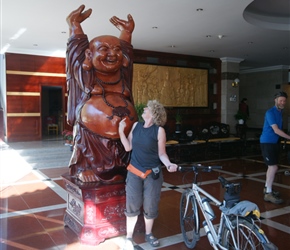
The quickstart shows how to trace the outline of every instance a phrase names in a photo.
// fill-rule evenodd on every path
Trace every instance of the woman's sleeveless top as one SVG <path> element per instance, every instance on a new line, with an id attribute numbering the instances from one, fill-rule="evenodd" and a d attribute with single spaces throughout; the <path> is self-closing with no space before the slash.
<path id="1" fill-rule="evenodd" d="M 131 164 L 135 167 L 142 171 L 145 169 L 151 169 L 158 166 L 160 168 L 161 164 L 158 153 L 158 132 L 159 126 L 155 125 L 155 124 L 147 128 L 143 127 L 144 123 L 138 122 L 135 127 L 133 131 L 132 145 Z"/>

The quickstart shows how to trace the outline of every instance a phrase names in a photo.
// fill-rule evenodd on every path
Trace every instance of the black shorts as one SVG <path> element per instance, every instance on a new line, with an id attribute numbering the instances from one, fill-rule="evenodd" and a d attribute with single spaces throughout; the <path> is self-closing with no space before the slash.
<path id="1" fill-rule="evenodd" d="M 277 165 L 279 161 L 279 157 L 280 145 L 279 143 L 261 143 L 260 145 L 263 158 L 264 158 L 265 164 L 269 166 L 273 165 Z"/>

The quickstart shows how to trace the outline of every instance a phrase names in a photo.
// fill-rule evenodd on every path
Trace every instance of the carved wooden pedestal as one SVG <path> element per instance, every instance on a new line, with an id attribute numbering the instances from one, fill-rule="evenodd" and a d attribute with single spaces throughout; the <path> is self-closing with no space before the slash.
<path id="1" fill-rule="evenodd" d="M 85 183 L 78 181 L 67 174 L 62 176 L 64 181 L 68 196 L 67 201 L 67 208 L 64 217 L 64 224 L 74 231 L 79 237 L 81 243 L 89 245 L 97 245 L 105 240 L 105 239 L 126 234 L 126 218 L 124 214 L 125 206 L 125 183 L 106 185 L 98 183 Z"/>

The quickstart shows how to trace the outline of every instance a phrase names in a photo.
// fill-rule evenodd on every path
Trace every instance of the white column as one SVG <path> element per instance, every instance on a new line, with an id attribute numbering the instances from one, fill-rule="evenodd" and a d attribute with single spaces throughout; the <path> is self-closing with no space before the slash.
<path id="1" fill-rule="evenodd" d="M 239 87 L 233 87 L 232 84 L 237 77 L 239 80 L 239 64 L 245 59 L 239 58 L 224 57 L 219 59 L 222 61 L 221 72 L 221 123 L 225 123 L 230 125 L 231 133 L 235 133 L 235 128 L 236 122 L 234 116 L 238 110 L 239 102 Z"/>
<path id="2" fill-rule="evenodd" d="M 1 126 L 3 126 L 4 134 L 4 141 L 7 141 L 6 134 L 7 134 L 6 131 L 7 118 L 6 113 L 6 91 L 6 63 L 5 54 L 0 54 L 0 108 L 3 109 L 3 115 L 4 113 L 3 122 L 5 123 L 0 125 Z"/>

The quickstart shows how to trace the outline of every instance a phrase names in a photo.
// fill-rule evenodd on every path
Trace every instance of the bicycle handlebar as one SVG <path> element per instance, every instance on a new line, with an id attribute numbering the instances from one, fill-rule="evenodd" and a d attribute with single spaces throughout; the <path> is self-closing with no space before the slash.
<path id="1" fill-rule="evenodd" d="M 183 166 L 178 166 L 177 170 L 181 172 L 189 172 L 191 171 L 195 173 L 195 177 L 194 182 L 195 184 L 197 180 L 196 178 L 198 174 L 199 171 L 206 172 L 210 172 L 213 170 L 218 169 L 222 169 L 222 166 L 204 166 L 200 164 L 196 164 L 198 165 L 194 165 L 190 166 L 191 165 Z M 235 189 L 240 188 L 241 184 L 239 183 L 234 183 L 230 182 L 223 177 L 224 176 L 219 176 L 218 179 L 220 182 L 223 188 L 230 189 Z"/>
<path id="2" fill-rule="evenodd" d="M 198 172 L 200 170 L 204 172 L 210 172 L 215 169 L 222 169 L 222 166 L 206 166 L 198 165 L 194 165 L 192 166 L 178 166 L 177 170 L 181 172 L 190 172 L 188 171 Z"/>

